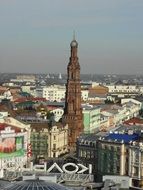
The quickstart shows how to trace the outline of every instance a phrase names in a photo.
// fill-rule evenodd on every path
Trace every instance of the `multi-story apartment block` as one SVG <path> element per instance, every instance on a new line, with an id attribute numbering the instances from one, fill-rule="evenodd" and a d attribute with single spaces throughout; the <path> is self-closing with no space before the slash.
<path id="1" fill-rule="evenodd" d="M 90 163 L 92 166 L 92 168 L 94 175 L 99 175 L 97 174 L 97 170 L 98 162 L 97 164 L 98 152 L 98 147 L 97 145 L 98 141 L 98 137 L 99 139 L 100 135 L 98 135 L 94 133 L 95 134 L 91 133 L 93 134 L 86 134 L 79 136 L 81 137 L 77 139 L 76 148 L 76 154 L 77 158 L 81 161 L 80 162 L 87 166 L 89 166 Z"/>
<path id="2" fill-rule="evenodd" d="M 98 130 L 99 130 L 100 124 L 100 107 L 96 106 L 85 105 L 84 107 L 83 105 L 83 109 L 82 111 L 83 115 L 84 131 L 86 133 L 92 133 Z"/>
<path id="3" fill-rule="evenodd" d="M 98 144 L 98 172 L 99 176 L 108 175 L 128 175 L 129 163 L 129 146 L 131 141 L 138 140 L 139 136 L 136 134 L 122 134 L 112 133 L 105 137 L 99 139 Z"/>
<path id="4" fill-rule="evenodd" d="M 85 164 L 92 164 L 95 169 L 95 174 L 98 178 L 98 180 L 101 180 L 102 176 L 107 175 L 119 175 L 123 176 L 124 175 L 128 175 L 129 167 L 129 150 L 130 144 L 132 141 L 136 141 L 139 139 L 139 135 L 136 133 L 124 133 L 122 134 L 118 132 L 113 132 L 109 134 L 104 132 L 100 132 L 96 134 L 91 134 L 81 135 L 79 139 L 77 141 L 77 157 Z"/>
<path id="5" fill-rule="evenodd" d="M 143 189 L 143 143 L 142 141 L 140 142 L 132 142 L 129 148 L 129 175 L 131 179 L 131 183 L 135 190 L 135 187 L 139 189 Z"/>
<path id="6" fill-rule="evenodd" d="M 32 157 L 34 161 L 38 161 L 40 158 L 47 159 L 48 157 L 48 140 L 49 132 L 46 121 L 45 123 L 40 123 L 40 122 L 36 124 L 36 120 L 34 123 L 31 123 L 31 134 L 30 138 L 32 150 Z"/>
<path id="7" fill-rule="evenodd" d="M 68 152 L 68 125 L 63 126 L 63 124 L 62 123 L 58 123 L 54 125 L 53 125 L 51 129 L 50 128 L 50 132 L 48 138 L 49 139 L 48 142 L 49 145 L 48 152 L 49 157 L 54 157 L 52 158 L 59 157 L 61 155 L 63 155 Z"/>
<path id="8" fill-rule="evenodd" d="M 135 94 L 139 92 L 139 87 L 136 85 L 105 85 L 108 87 L 109 91 L 109 93 L 126 93 L 124 94 L 128 93 L 127 94 L 131 93 L 135 93 Z"/>
<path id="9" fill-rule="evenodd" d="M 49 123 L 49 120 L 43 119 L 39 119 L 33 116 L 34 117 L 30 117 L 26 116 L 25 117 L 21 117 L 22 120 L 31 124 L 31 134 L 30 139 L 32 147 L 32 156 L 33 160 L 38 160 L 41 158 L 45 159 L 45 160 L 50 157 L 59 157 L 59 156 L 68 152 L 68 126 L 61 123 Z"/>
<path id="10" fill-rule="evenodd" d="M 33 96 L 36 97 L 35 85 L 22 85 L 21 88 L 22 92 L 24 92 L 28 93 Z M 40 97 L 39 95 L 38 97 Z"/>
<path id="11" fill-rule="evenodd" d="M 66 87 L 61 85 L 51 85 L 53 86 L 45 87 L 43 89 L 43 97 L 50 101 L 55 101 L 59 102 L 63 99 L 65 99 L 65 97 Z"/>
<path id="12" fill-rule="evenodd" d="M 139 115 L 139 112 L 141 108 L 141 102 L 138 101 L 133 99 L 123 99 L 120 106 L 118 105 L 108 105 L 101 109 L 101 125 L 100 123 L 101 129 L 107 129 L 109 127 L 114 127 L 116 125 L 121 124 L 125 121 L 131 118 L 135 117 Z M 104 122 L 105 119 L 109 120 L 106 122 Z"/>
<path id="13" fill-rule="evenodd" d="M 43 87 L 39 86 L 35 88 L 34 93 L 35 93 L 34 97 L 43 97 Z"/>
<path id="14" fill-rule="evenodd" d="M 16 82 L 30 82 L 35 83 L 36 79 L 37 78 L 33 75 L 18 75 L 17 74 L 16 79 L 12 79 L 9 81 Z"/>
<path id="15" fill-rule="evenodd" d="M 65 97 L 66 87 L 63 85 L 50 85 L 52 86 L 44 87 L 43 88 L 43 97 L 50 101 L 55 101 L 59 102 L 64 99 L 65 99 Z M 81 89 L 81 96 L 83 101 L 87 101 L 88 97 L 88 90 L 83 89 L 82 91 Z"/>

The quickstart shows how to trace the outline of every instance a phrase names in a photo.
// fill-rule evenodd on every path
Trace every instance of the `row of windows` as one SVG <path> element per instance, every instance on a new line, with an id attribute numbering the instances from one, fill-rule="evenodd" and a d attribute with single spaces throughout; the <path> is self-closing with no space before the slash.
<path id="1" fill-rule="evenodd" d="M 45 143 L 40 143 L 34 142 L 36 143 L 32 142 L 31 141 L 32 147 L 36 146 L 40 146 L 43 147 L 48 145 Z"/>
<path id="2" fill-rule="evenodd" d="M 111 90 L 111 92 L 129 92 L 127 93 L 133 92 L 137 92 L 134 90 Z"/>
<path id="3" fill-rule="evenodd" d="M 39 135 L 41 134 L 33 134 L 32 136 L 31 134 L 31 139 L 34 139 L 35 138 L 47 140 L 47 136 L 45 135 L 41 135 L 43 134 Z"/>
<path id="4" fill-rule="evenodd" d="M 63 99 L 65 97 L 65 93 L 63 94 L 62 92 L 61 94 L 53 93 L 44 92 L 43 95 L 46 96 L 50 96 L 48 97 L 53 96 L 58 97 L 56 96 L 61 97 L 62 95 Z M 82 92 L 82 97 L 88 97 L 88 94 L 83 94 Z M 77 92 L 77 91 L 76 90 L 76 92 Z"/>
<path id="5" fill-rule="evenodd" d="M 80 150 L 79 153 L 79 157 L 88 158 L 94 158 L 94 151 L 82 150 Z"/>
<path id="6" fill-rule="evenodd" d="M 16 162 L 21 162 L 22 158 L 20 157 L 16 157 L 14 158 L 6 158 L 4 159 L 4 163 L 13 161 Z"/>
<path id="7" fill-rule="evenodd" d="M 63 111 L 53 111 L 54 114 L 58 114 L 62 115 L 63 113 Z"/>
<path id="8" fill-rule="evenodd" d="M 101 168 L 101 172 L 112 174 L 120 174 L 120 166 L 116 166 L 114 167 L 111 165 L 107 166 L 109 165 L 107 165 Z"/>
<path id="9" fill-rule="evenodd" d="M 107 172 L 108 173 L 116 173 L 116 174 L 120 172 L 120 157 L 117 158 L 119 159 L 114 159 L 116 158 L 112 155 L 103 154 L 102 157 L 100 154 L 100 157 L 98 159 L 98 166 L 99 170 L 100 170 L 105 173 Z"/>
<path id="10" fill-rule="evenodd" d="M 52 93 L 45 92 L 42 94 L 48 95 L 55 96 L 53 95 L 58 96 L 56 95 L 61 96 L 65 96 L 65 93 L 56 93 L 58 92 Z"/>
<path id="11" fill-rule="evenodd" d="M 103 144 L 101 145 L 102 149 L 109 150 L 116 151 L 120 153 L 121 148 L 116 146 L 110 146 Z"/>

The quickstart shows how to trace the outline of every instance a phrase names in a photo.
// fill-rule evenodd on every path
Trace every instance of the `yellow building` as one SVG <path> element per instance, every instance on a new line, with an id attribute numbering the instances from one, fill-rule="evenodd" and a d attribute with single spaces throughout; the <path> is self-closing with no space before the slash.
<path id="1" fill-rule="evenodd" d="M 43 119 L 43 124 L 42 121 L 38 122 L 34 121 L 35 122 L 31 123 L 31 136 L 32 152 L 33 158 L 34 160 L 38 160 L 42 157 L 45 161 L 46 160 L 50 157 L 59 157 L 59 156 L 68 152 L 68 127 L 66 124 L 65 127 L 62 123 L 48 124 L 48 121 L 46 122 L 45 123 Z"/>

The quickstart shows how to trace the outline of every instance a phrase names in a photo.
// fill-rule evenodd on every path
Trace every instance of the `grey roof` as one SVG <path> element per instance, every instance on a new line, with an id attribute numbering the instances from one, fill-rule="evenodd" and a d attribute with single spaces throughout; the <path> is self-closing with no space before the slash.
<path id="1" fill-rule="evenodd" d="M 14 182 L 2 189 L 5 190 L 69 190 L 68 188 L 58 184 L 44 181 L 40 180 L 29 180 L 25 181 L 20 181 Z"/>
<path id="2" fill-rule="evenodd" d="M 93 134 L 94 133 L 88 134 L 84 134 L 80 136 L 78 140 L 79 142 L 84 141 L 88 141 L 92 142 L 97 141 L 98 138 L 99 140 L 99 137 L 103 137 L 107 135 L 107 133 L 105 132 L 100 132 Z"/>
<path id="3" fill-rule="evenodd" d="M 16 119 L 18 119 L 18 120 L 30 123 L 47 123 L 50 121 L 48 119 L 44 119 L 33 115 L 34 116 L 26 115 L 21 115 L 23 116 L 18 115 L 17 117 L 16 115 Z"/>
<path id="4" fill-rule="evenodd" d="M 117 127 L 112 129 L 111 131 L 115 131 L 113 132 L 117 131 L 123 133 L 127 132 L 131 130 L 135 132 L 135 133 L 139 133 L 143 130 L 143 126 L 141 125 L 121 125 L 117 126 Z"/>
<path id="5" fill-rule="evenodd" d="M 61 107 L 65 107 L 65 102 L 59 102 L 53 101 L 55 102 L 48 101 L 45 103 L 49 106 L 54 106 Z"/>
<path id="6" fill-rule="evenodd" d="M 88 110 L 92 110 L 90 111 L 97 109 L 101 108 L 99 107 L 101 106 L 93 106 L 86 104 L 88 105 L 82 104 L 83 111 L 86 110 L 84 111 Z"/>
<path id="7" fill-rule="evenodd" d="M 7 186 L 11 183 L 9 181 L 3 180 L 0 179 L 0 190 L 3 189 L 5 189 L 3 188 Z"/>

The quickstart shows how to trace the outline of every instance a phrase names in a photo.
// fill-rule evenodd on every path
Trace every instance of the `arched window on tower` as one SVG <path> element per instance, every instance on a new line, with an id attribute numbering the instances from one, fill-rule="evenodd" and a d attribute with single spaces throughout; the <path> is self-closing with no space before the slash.
<path id="1" fill-rule="evenodd" d="M 72 73 L 70 71 L 69 73 L 69 79 L 73 78 L 72 77 Z"/>
<path id="2" fill-rule="evenodd" d="M 70 79 L 74 79 L 74 73 L 72 71 L 69 76 Z"/>
<path id="3" fill-rule="evenodd" d="M 76 71 L 76 79 L 79 79 L 80 78 L 79 71 Z"/>

